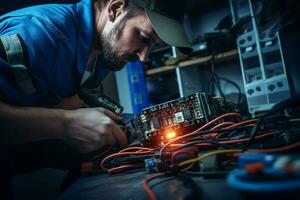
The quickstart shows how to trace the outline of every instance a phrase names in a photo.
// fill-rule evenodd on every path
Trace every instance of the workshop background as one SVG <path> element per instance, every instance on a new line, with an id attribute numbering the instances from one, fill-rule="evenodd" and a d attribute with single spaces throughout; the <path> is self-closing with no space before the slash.
<path id="1" fill-rule="evenodd" d="M 149 55 L 149 59 L 144 63 L 137 62 L 128 64 L 122 71 L 110 74 L 103 82 L 104 93 L 122 105 L 125 113 L 138 113 L 143 108 L 198 92 L 204 92 L 218 96 L 222 96 L 226 101 L 233 103 L 238 111 L 246 115 L 253 116 L 260 112 L 268 110 L 275 104 L 294 95 L 299 92 L 299 77 L 295 77 L 293 72 L 298 68 L 300 62 L 299 13 L 299 0 L 252 0 L 252 8 L 249 7 L 248 0 L 189 0 L 187 14 L 185 18 L 185 27 L 194 50 L 192 54 L 187 56 L 183 55 L 174 48 L 163 45 L 154 47 Z M 60 184 L 66 175 L 66 171 L 51 169 L 46 169 L 36 172 L 19 176 L 14 179 L 16 199 L 52 199 L 57 196 Z M 54 3 L 68 3 L 77 2 L 74 0 L 28 0 L 24 1 L 12 0 L 8 1 L 0 0 L 0 15 L 12 10 L 37 4 Z"/>

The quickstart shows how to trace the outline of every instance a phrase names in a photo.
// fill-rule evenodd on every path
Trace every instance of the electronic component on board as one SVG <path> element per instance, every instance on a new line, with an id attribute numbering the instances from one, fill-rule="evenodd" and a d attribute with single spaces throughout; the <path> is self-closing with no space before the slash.
<path id="1" fill-rule="evenodd" d="M 135 116 L 134 123 L 138 138 L 142 145 L 154 147 L 159 146 L 162 142 L 166 142 L 179 136 L 189 133 L 205 124 L 215 117 L 223 113 L 222 108 L 224 105 L 223 99 L 219 97 L 214 97 L 207 95 L 204 93 L 198 93 L 173 100 L 147 108 L 143 109 L 139 114 Z"/>

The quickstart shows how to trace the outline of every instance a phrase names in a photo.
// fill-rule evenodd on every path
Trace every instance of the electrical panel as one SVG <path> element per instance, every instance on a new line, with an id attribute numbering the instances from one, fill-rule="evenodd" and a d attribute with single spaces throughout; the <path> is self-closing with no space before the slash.
<path id="1" fill-rule="evenodd" d="M 234 23 L 236 23 L 244 18 L 248 17 L 252 14 L 251 13 L 248 0 L 228 0 L 230 1 L 231 9 L 233 20 Z"/>
<path id="2" fill-rule="evenodd" d="M 204 93 L 198 93 L 173 100 L 147 108 L 143 109 L 141 113 L 135 116 L 134 121 L 135 128 L 139 139 L 141 144 L 145 146 L 151 146 L 151 147 L 160 145 L 160 144 L 176 137 L 182 135 L 189 133 L 194 130 L 195 130 L 223 112 L 222 109 L 224 105 L 223 99 L 219 97 L 214 97 L 207 95 Z"/>
<path id="3" fill-rule="evenodd" d="M 237 38 L 237 42 L 243 79 L 245 94 L 247 99 L 248 109 L 250 113 L 254 115 L 258 113 L 270 110 L 274 105 L 295 95 L 300 90 L 294 88 L 300 85 L 298 76 L 300 76 L 298 66 L 300 63 L 298 56 L 291 57 L 290 55 L 294 55 L 293 51 L 299 53 L 300 46 L 295 44 L 299 44 L 299 38 L 293 36 L 299 34 L 299 30 L 293 30 L 287 34 L 285 30 L 290 28 L 283 27 L 277 31 L 274 31 L 272 27 L 262 33 L 259 29 L 256 20 L 253 3 L 248 0 L 248 6 L 251 13 L 251 19 L 248 26 L 252 29 L 248 29 Z M 233 11 L 236 7 L 232 3 L 232 15 L 235 16 L 238 11 Z M 288 45 L 283 46 L 283 43 Z"/>

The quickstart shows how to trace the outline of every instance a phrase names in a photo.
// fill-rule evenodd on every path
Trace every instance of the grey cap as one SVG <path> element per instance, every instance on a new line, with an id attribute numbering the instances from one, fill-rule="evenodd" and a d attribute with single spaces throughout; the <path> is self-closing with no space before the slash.
<path id="1" fill-rule="evenodd" d="M 148 16 L 155 31 L 162 41 L 170 45 L 177 47 L 181 52 L 186 53 L 190 53 L 192 50 L 192 48 L 185 31 L 183 26 L 183 22 L 186 5 L 186 1 L 180 0 L 129 0 L 129 2 L 137 6 L 144 8 L 147 15 Z"/>

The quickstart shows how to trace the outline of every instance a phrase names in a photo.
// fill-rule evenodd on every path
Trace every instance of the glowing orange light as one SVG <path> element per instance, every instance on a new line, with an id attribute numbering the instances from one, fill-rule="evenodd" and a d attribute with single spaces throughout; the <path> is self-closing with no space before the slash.
<path id="1" fill-rule="evenodd" d="M 166 134 L 166 138 L 169 139 L 174 139 L 172 138 L 176 137 L 176 133 L 173 131 L 168 132 Z"/>

